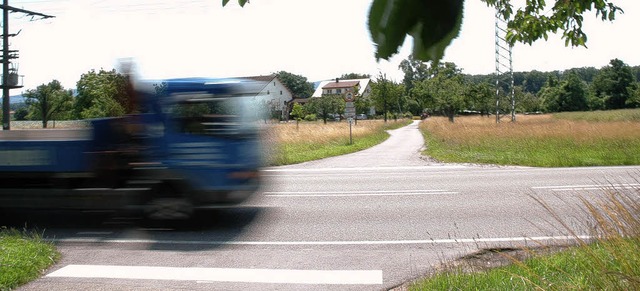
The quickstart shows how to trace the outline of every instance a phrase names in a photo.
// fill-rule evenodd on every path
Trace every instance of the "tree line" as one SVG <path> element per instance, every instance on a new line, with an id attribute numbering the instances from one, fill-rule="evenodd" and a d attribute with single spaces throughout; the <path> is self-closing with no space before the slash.
<path id="1" fill-rule="evenodd" d="M 372 80 L 372 91 L 369 97 L 360 97 L 356 99 L 356 113 L 367 113 L 370 107 L 374 107 L 377 115 L 381 117 L 415 116 L 426 114 L 447 116 L 452 123 L 458 114 L 477 114 L 489 116 L 496 113 L 501 114 L 511 111 L 509 82 L 510 75 L 495 76 L 495 74 L 473 75 L 464 74 L 453 62 L 423 62 L 410 56 L 401 62 L 399 68 L 405 73 L 402 82 L 396 82 L 381 74 Z M 546 113 L 568 111 L 606 110 L 640 107 L 640 86 L 637 81 L 640 77 L 640 66 L 631 67 L 618 59 L 613 59 L 605 66 L 599 69 L 593 67 L 575 68 L 562 71 L 540 72 L 541 71 L 513 72 L 513 93 L 515 101 L 515 112 L 520 113 Z M 330 114 L 343 112 L 344 104 L 338 96 L 324 96 L 309 103 L 306 110 L 293 108 L 292 114 L 294 118 L 303 119 L 311 113 L 325 120 Z M 502 79 L 501 85 L 496 87 L 496 79 Z"/>
<path id="2" fill-rule="evenodd" d="M 25 105 L 16 109 L 13 117 L 17 120 L 41 120 L 43 128 L 47 128 L 49 120 L 69 120 L 119 116 L 136 111 L 132 105 L 133 97 L 132 86 L 128 77 L 113 70 L 108 71 L 102 69 L 98 71 L 92 70 L 82 75 L 76 85 L 76 91 L 64 88 L 58 80 L 53 80 L 49 83 L 40 85 L 33 89 L 26 90 L 23 94 Z"/>
<path id="3" fill-rule="evenodd" d="M 372 79 L 370 96 L 358 96 L 355 102 L 356 114 L 369 114 L 373 107 L 377 116 L 385 119 L 426 114 L 447 116 L 452 123 L 457 114 L 474 113 L 488 116 L 497 112 L 510 112 L 509 88 L 504 86 L 496 88 L 496 78 L 509 79 L 509 75 L 496 76 L 495 74 L 477 75 L 464 74 L 453 62 L 425 62 L 409 57 L 401 62 L 399 68 L 405 75 L 401 82 L 392 81 L 382 73 Z M 518 113 L 602 110 L 640 107 L 640 66 L 631 67 L 618 59 L 614 59 L 600 69 L 589 67 L 547 72 L 534 71 L 513 73 L 515 108 Z M 125 115 L 135 111 L 131 104 L 133 99 L 130 81 L 126 76 L 115 71 L 116 70 L 92 70 L 82 75 L 76 85 L 76 91 L 65 89 L 57 79 L 24 92 L 25 106 L 16 108 L 14 118 L 18 120 L 40 120 L 46 129 L 49 120 L 84 119 Z M 297 103 L 292 104 L 290 118 L 313 120 L 320 119 L 326 121 L 343 112 L 345 103 L 341 96 L 332 95 L 309 99 L 304 106 Z M 275 74 L 292 92 L 295 98 L 310 98 L 313 93 L 313 85 L 306 77 L 283 71 Z M 366 74 L 349 73 L 341 75 L 340 79 L 372 78 Z M 496 97 L 505 99 L 500 103 L 501 108 L 496 108 Z"/>

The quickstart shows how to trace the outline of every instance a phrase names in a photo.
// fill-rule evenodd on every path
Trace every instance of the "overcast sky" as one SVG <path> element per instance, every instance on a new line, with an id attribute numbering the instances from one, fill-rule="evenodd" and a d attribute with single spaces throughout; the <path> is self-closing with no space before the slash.
<path id="1" fill-rule="evenodd" d="M 10 5 L 56 16 L 51 19 L 32 21 L 17 13 L 11 14 L 10 33 L 21 32 L 10 40 L 11 49 L 19 50 L 19 73 L 24 76 L 25 89 L 30 89 L 54 79 L 61 81 L 66 88 L 74 88 L 81 74 L 94 70 L 115 68 L 121 58 L 133 58 L 137 63 L 139 74 L 144 78 L 190 77 L 195 76 L 226 77 L 265 75 L 282 70 L 307 77 L 309 81 L 332 79 L 346 73 L 366 73 L 375 76 L 380 72 L 399 82 L 403 76 L 398 67 L 400 61 L 407 58 L 411 48 L 411 41 L 409 37 L 399 54 L 389 61 L 375 61 L 374 48 L 367 27 L 367 15 L 372 0 L 253 0 L 242 9 L 233 0 L 223 9 L 220 0 L 10 0 Z M 626 11 L 614 23 L 602 23 L 593 13 L 585 16 L 585 30 L 588 35 L 588 48 L 566 48 L 559 36 L 552 36 L 548 42 L 540 41 L 531 46 L 515 45 L 513 52 L 514 71 L 547 71 L 590 66 L 599 68 L 608 64 L 609 60 L 617 57 L 632 66 L 640 65 L 640 49 L 636 31 L 640 26 L 640 0 L 613 0 Z M 445 53 L 445 61 L 455 62 L 466 74 L 488 74 L 495 71 L 494 34 L 494 12 L 479 0 L 466 0 L 462 32 Z M 18 90 L 13 90 L 12 95 L 19 94 Z"/>

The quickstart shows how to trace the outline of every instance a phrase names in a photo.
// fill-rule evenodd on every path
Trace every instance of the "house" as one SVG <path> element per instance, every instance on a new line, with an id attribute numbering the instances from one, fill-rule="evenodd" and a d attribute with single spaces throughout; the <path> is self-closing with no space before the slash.
<path id="1" fill-rule="evenodd" d="M 343 94 L 350 91 L 354 91 L 357 87 L 357 96 L 366 97 L 370 95 L 371 91 L 371 79 L 346 79 L 342 80 L 337 78 L 333 80 L 321 81 L 314 92 L 312 97 L 321 97 L 325 95 Z"/>
<path id="2" fill-rule="evenodd" d="M 327 95 L 345 94 L 348 92 L 357 92 L 356 96 L 361 97 L 368 97 L 371 93 L 371 79 L 346 79 L 342 80 L 338 78 L 337 79 L 324 81 L 320 82 L 313 94 L 312 97 L 321 97 Z M 375 115 L 375 107 L 372 106 L 369 110 L 368 115 Z"/>
<path id="3" fill-rule="evenodd" d="M 239 79 L 256 81 L 265 84 L 257 96 L 260 100 L 260 101 L 265 103 L 273 118 L 279 118 L 282 120 L 287 120 L 289 115 L 290 106 L 289 105 L 293 99 L 293 94 L 280 80 L 274 73 L 270 75 L 258 76 L 240 77 L 236 79 Z"/>

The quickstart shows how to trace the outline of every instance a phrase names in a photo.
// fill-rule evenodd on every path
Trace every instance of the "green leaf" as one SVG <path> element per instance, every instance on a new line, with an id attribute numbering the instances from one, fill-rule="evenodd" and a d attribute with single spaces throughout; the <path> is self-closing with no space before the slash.
<path id="1" fill-rule="evenodd" d="M 226 4 L 230 1 L 228 0 L 222 0 L 222 5 L 223 7 L 227 5 Z"/>
<path id="2" fill-rule="evenodd" d="M 370 10 L 369 19 L 369 27 L 372 38 L 377 46 L 376 57 L 386 59 L 397 53 L 399 48 L 403 43 L 406 35 L 411 35 L 414 39 L 414 54 L 417 59 L 424 61 L 439 61 L 444 54 L 444 50 L 459 33 L 462 17 L 463 0 L 436 1 L 414 0 L 374 0 Z"/>

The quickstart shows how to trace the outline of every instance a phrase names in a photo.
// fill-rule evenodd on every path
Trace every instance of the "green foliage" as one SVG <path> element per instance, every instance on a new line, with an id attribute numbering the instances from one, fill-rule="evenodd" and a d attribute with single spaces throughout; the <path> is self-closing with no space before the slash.
<path id="1" fill-rule="evenodd" d="M 306 115 L 306 112 L 305 107 L 298 103 L 294 103 L 290 114 L 294 119 L 299 121 L 299 120 L 303 119 Z"/>
<path id="2" fill-rule="evenodd" d="M 48 122 L 49 120 L 58 118 L 61 119 L 68 119 L 70 116 L 70 112 L 73 102 L 73 98 L 71 92 L 64 89 L 58 80 L 54 80 L 46 84 L 39 85 L 35 90 L 27 90 L 23 95 L 25 98 L 25 102 L 28 107 L 28 116 L 21 116 L 21 118 L 27 118 L 35 120 L 41 120 L 43 128 L 47 128 Z"/>
<path id="3" fill-rule="evenodd" d="M 437 1 L 409 0 L 374 0 L 369 11 L 369 19 L 368 23 L 371 37 L 377 46 L 376 57 L 386 59 L 398 52 L 398 48 L 403 44 L 407 34 L 414 38 L 414 44 L 413 53 L 416 58 L 423 60 L 440 60 L 444 54 L 444 50 L 459 33 L 462 19 L 463 0 Z"/>
<path id="4" fill-rule="evenodd" d="M 385 121 L 387 120 L 387 113 L 392 112 L 398 113 L 403 111 L 400 105 L 405 96 L 405 91 L 404 85 L 396 83 L 386 78 L 386 75 L 380 74 L 372 85 L 371 95 L 370 96 L 373 104 L 376 108 L 377 111 L 381 111 L 384 115 Z"/>
<path id="5" fill-rule="evenodd" d="M 371 78 L 371 75 L 367 74 L 351 73 L 347 73 L 349 74 L 344 74 L 339 78 L 342 79 L 366 79 Z"/>
<path id="6" fill-rule="evenodd" d="M 21 107 L 15 111 L 14 116 L 15 120 L 21 121 L 23 120 L 27 120 L 27 117 L 29 113 L 27 107 Z"/>
<path id="7" fill-rule="evenodd" d="M 591 88 L 595 96 L 596 97 L 602 99 L 605 109 L 619 109 L 623 108 L 634 107 L 634 96 L 637 84 L 635 84 L 636 80 L 630 67 L 622 61 L 618 59 L 610 60 L 610 64 L 599 71 L 599 72 L 595 77 Z M 628 104 L 627 99 L 633 99 Z"/>
<path id="8" fill-rule="evenodd" d="M 309 107 L 308 112 L 313 112 L 326 123 L 328 118 L 329 118 L 330 114 L 334 114 L 343 112 L 344 110 L 345 103 L 341 96 L 337 95 L 327 95 L 325 96 L 312 98 L 310 102 L 304 105 Z"/>
<path id="9" fill-rule="evenodd" d="M 426 103 L 435 111 L 441 112 L 447 116 L 451 122 L 454 122 L 455 113 L 463 109 L 468 101 L 465 95 L 465 91 L 464 80 L 460 70 L 452 63 L 447 62 L 443 64 L 432 64 L 431 71 L 434 72 L 431 77 L 416 83 L 414 89 L 411 93 L 415 96 L 424 95 L 421 99 L 426 100 Z"/>
<path id="10" fill-rule="evenodd" d="M 0 228 L 0 290 L 10 290 L 28 282 L 40 276 L 45 269 L 57 261 L 61 257 L 52 244 L 43 241 L 40 236 L 34 233 L 25 233 L 10 229 Z"/>
<path id="11" fill-rule="evenodd" d="M 496 96 L 494 91 L 495 89 L 488 83 L 480 83 L 476 84 L 471 84 L 467 85 L 466 93 L 466 97 L 468 101 L 469 105 L 469 109 L 479 111 L 483 115 L 488 115 L 491 111 L 495 109 L 495 100 Z"/>
<path id="12" fill-rule="evenodd" d="M 304 117 L 305 122 L 306 121 L 316 121 L 317 119 L 317 118 L 316 114 L 309 114 Z"/>
<path id="13" fill-rule="evenodd" d="M 541 94 L 544 99 L 544 104 L 547 111 L 552 112 L 575 111 L 582 111 L 588 109 L 587 92 L 586 86 L 576 73 L 570 73 L 567 78 L 563 81 L 558 86 L 546 87 L 542 94 Z M 553 80 L 550 85 L 555 85 Z"/>
<path id="14" fill-rule="evenodd" d="M 83 74 L 77 84 L 78 95 L 74 107 L 74 117 L 83 119 L 103 117 L 120 116 L 135 111 L 134 97 L 129 89 L 130 85 L 127 77 L 118 73 L 114 70 L 109 71 L 101 70 L 98 72 L 92 70 L 87 73 Z"/>
<path id="15" fill-rule="evenodd" d="M 312 96 L 314 92 L 312 83 L 308 82 L 306 77 L 298 75 L 284 71 L 279 71 L 276 75 L 279 79 L 292 93 L 295 98 L 307 98 Z"/>

